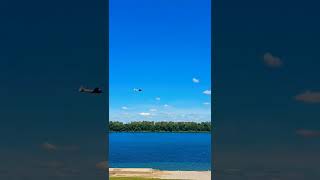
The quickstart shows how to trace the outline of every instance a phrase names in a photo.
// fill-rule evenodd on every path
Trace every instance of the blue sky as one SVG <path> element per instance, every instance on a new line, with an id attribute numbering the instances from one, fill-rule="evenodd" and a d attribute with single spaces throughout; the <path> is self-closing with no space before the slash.
<path id="1" fill-rule="evenodd" d="M 211 96 L 202 92 L 207 90 L 211 90 L 210 77 L 211 70 L 210 43 L 210 0 L 205 0 L 200 2 L 195 0 L 155 1 L 140 0 L 136 1 L 122 0 L 110 0 L 110 51 L 109 72 L 110 76 L 109 80 L 110 94 L 110 120 L 128 121 L 139 120 L 159 120 L 188 121 L 192 120 L 199 121 L 210 121 L 210 106 Z M 133 91 L 133 88 L 140 88 L 144 91 L 139 93 Z"/>

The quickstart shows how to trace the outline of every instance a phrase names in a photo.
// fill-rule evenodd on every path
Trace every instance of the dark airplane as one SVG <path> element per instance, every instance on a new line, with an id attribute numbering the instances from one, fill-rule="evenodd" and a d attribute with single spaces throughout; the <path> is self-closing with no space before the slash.
<path id="1" fill-rule="evenodd" d="M 85 93 L 100 94 L 102 93 L 102 90 L 100 88 L 96 88 L 92 89 L 84 88 L 82 85 L 79 89 L 79 92 Z"/>

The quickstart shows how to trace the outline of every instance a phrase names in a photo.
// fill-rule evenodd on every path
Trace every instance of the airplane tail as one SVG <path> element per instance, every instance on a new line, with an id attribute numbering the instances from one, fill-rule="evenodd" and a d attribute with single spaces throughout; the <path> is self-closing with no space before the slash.
<path id="1" fill-rule="evenodd" d="M 80 92 L 84 92 L 84 90 L 85 90 L 83 86 L 80 86 L 79 91 Z"/>

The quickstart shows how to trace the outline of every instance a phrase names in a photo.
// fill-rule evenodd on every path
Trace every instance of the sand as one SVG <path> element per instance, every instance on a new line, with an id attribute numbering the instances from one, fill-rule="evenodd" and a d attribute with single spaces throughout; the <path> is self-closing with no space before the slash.
<path id="1" fill-rule="evenodd" d="M 111 177 L 137 177 L 150 178 L 169 179 L 190 180 L 210 180 L 211 178 L 211 171 L 163 171 L 147 168 L 109 168 L 109 173 Z"/>

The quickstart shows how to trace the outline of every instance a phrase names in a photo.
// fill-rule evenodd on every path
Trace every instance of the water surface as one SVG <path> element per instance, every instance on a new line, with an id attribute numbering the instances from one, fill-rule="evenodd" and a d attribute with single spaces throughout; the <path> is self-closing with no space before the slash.
<path id="1" fill-rule="evenodd" d="M 109 159 L 110 167 L 117 168 L 153 168 L 163 170 L 211 170 L 211 133 L 110 133 L 109 140 Z"/>

